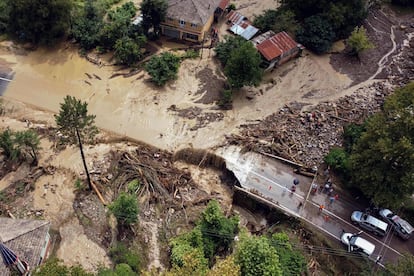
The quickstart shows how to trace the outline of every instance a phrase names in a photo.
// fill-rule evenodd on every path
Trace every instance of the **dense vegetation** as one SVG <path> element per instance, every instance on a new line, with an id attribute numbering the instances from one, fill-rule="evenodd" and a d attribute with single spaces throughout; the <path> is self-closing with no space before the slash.
<path id="1" fill-rule="evenodd" d="M 363 0 L 337 0 L 333 1 L 325 0 L 308 0 L 304 1 L 298 0 L 283 0 L 281 8 L 274 10 L 268 10 L 254 19 L 254 25 L 258 27 L 263 31 L 272 30 L 275 32 L 286 31 L 293 35 L 297 35 L 297 40 L 303 44 L 309 49 L 318 53 L 325 53 L 330 47 L 335 39 L 346 38 L 357 25 L 359 25 L 366 15 L 365 4 Z"/>
<path id="2" fill-rule="evenodd" d="M 382 111 L 370 117 L 363 126 L 352 125 L 345 130 L 345 149 L 333 149 L 324 160 L 349 181 L 354 186 L 358 188 L 377 205 L 397 208 L 402 206 L 405 200 L 409 199 L 414 191 L 414 118 L 413 114 L 414 98 L 414 82 L 397 90 L 387 98 Z"/>

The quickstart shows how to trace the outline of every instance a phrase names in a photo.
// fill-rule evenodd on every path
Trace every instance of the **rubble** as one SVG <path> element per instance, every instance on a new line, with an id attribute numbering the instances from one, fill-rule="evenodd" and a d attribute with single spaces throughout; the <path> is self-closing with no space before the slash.
<path id="1" fill-rule="evenodd" d="M 278 112 L 267 117 L 258 123 L 254 124 L 242 125 L 240 135 L 234 134 L 227 136 L 227 143 L 242 146 L 245 150 L 250 151 L 262 152 L 277 155 L 308 167 L 312 167 L 321 163 L 324 157 L 329 151 L 333 147 L 342 145 L 342 139 L 343 127 L 351 123 L 362 123 L 370 115 L 380 110 L 384 102 L 386 96 L 391 93 L 390 87 L 382 82 L 378 82 L 371 85 L 367 88 L 360 88 L 351 95 L 343 97 L 334 102 L 323 102 L 315 106 L 309 107 L 302 103 L 295 102 L 287 105 Z"/>

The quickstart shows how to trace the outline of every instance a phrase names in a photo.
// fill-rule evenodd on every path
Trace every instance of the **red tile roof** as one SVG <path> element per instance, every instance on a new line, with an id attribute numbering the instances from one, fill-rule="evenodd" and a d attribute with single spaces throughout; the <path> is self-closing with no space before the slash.
<path id="1" fill-rule="evenodd" d="M 270 61 L 288 51 L 297 47 L 298 43 L 293 40 L 286 32 L 281 32 L 265 40 L 261 43 L 256 46 L 256 47 L 263 56 L 269 61 Z"/>
<path id="2" fill-rule="evenodd" d="M 223 10 L 229 5 L 230 0 L 222 0 L 219 4 L 218 8 L 219 7 L 222 11 Z"/>

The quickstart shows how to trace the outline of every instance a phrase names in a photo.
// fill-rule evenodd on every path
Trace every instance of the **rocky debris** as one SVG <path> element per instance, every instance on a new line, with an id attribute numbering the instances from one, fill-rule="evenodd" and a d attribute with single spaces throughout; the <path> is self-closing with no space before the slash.
<path id="1" fill-rule="evenodd" d="M 90 239 L 99 244 L 105 247 L 109 246 L 112 237 L 111 232 L 106 216 L 105 208 L 98 199 L 95 194 L 91 193 L 84 194 L 82 193 L 78 193 L 74 202 L 73 203 L 73 208 L 77 217 L 84 228 L 85 233 Z"/>
<path id="2" fill-rule="evenodd" d="M 171 105 L 168 109 L 169 111 L 173 111 L 177 112 L 177 115 L 191 120 L 196 120 L 196 122 L 194 126 L 189 129 L 192 131 L 194 131 L 200 128 L 202 128 L 208 125 L 209 123 L 219 121 L 224 119 L 224 114 L 221 112 L 203 112 L 201 108 L 197 107 L 193 107 L 182 109 L 177 108 L 175 105 Z"/>
<path id="3" fill-rule="evenodd" d="M 312 167 L 322 162 L 324 157 L 329 151 L 333 147 L 342 145 L 342 139 L 343 127 L 352 123 L 361 123 L 370 115 L 380 110 L 385 98 L 391 91 L 390 87 L 378 81 L 367 88 L 361 88 L 349 96 L 342 97 L 335 102 L 323 102 L 313 107 L 305 109 L 304 104 L 295 102 L 287 105 L 278 112 L 267 117 L 262 121 L 256 124 L 242 125 L 240 135 L 230 135 L 226 137 L 228 144 L 234 144 L 242 146 L 246 150 L 261 152 L 277 155 L 304 165 L 308 167 Z"/>
<path id="4" fill-rule="evenodd" d="M 401 86 L 406 84 L 414 79 L 414 27 L 412 28 L 407 28 L 407 33 L 406 38 L 403 42 L 402 48 L 400 53 L 393 58 L 391 63 L 387 69 L 391 83 Z"/>

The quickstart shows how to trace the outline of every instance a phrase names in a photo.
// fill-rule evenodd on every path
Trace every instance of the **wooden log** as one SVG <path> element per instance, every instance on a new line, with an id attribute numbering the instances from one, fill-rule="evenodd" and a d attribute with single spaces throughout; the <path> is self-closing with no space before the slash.
<path id="1" fill-rule="evenodd" d="M 99 199 L 100 199 L 104 206 L 108 205 L 107 204 L 102 195 L 92 180 L 91 182 L 92 188 L 93 188 L 97 195 Z"/>

